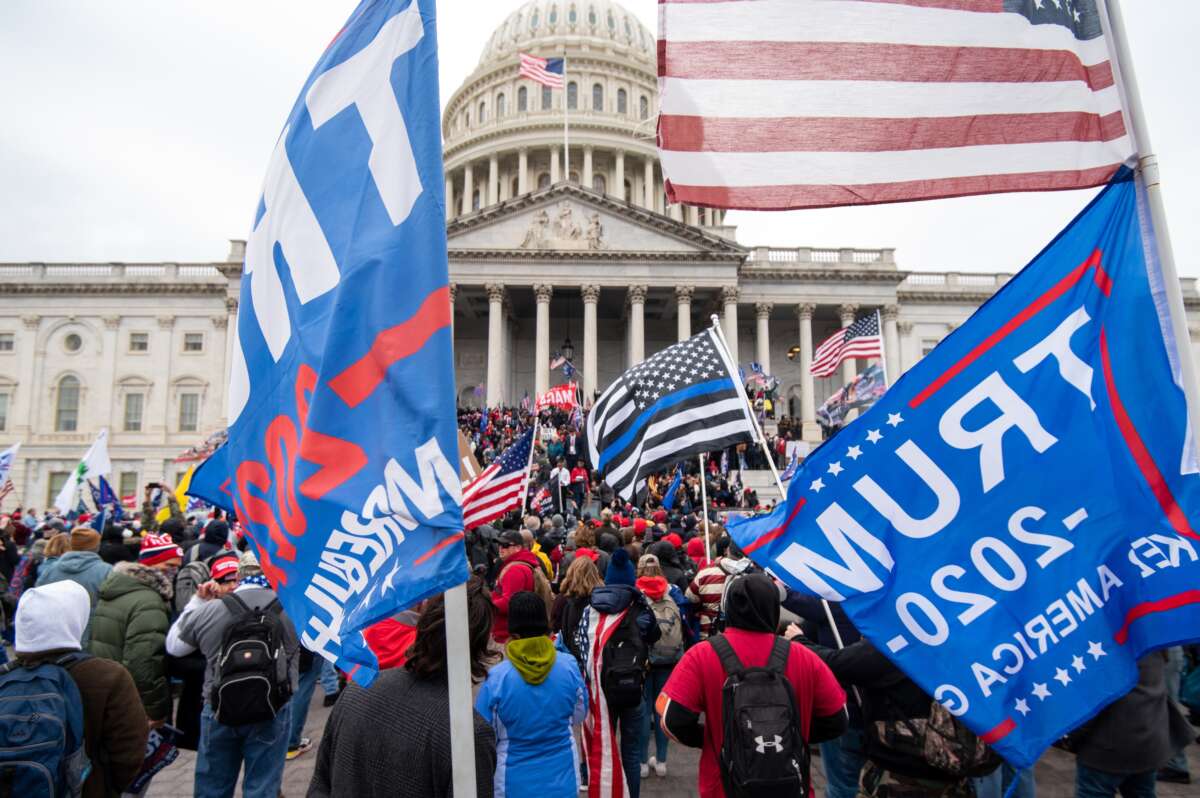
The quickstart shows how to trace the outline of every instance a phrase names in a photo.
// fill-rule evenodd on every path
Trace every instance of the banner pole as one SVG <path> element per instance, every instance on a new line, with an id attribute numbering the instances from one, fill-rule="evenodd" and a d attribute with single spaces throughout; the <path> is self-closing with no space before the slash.
<path id="1" fill-rule="evenodd" d="M 540 412 L 536 412 L 536 404 L 535 407 L 535 422 L 530 444 L 530 452 L 523 482 L 524 486 L 524 493 L 522 499 L 522 504 L 521 515 L 523 520 L 528 511 L 529 489 L 529 485 L 532 461 L 534 452 L 536 446 L 540 424 Z"/>
<path id="2" fill-rule="evenodd" d="M 453 792 L 455 796 L 477 796 L 473 707 L 469 639 L 469 617 L 466 582 L 447 590 L 444 595 L 445 633 L 447 652 L 447 668 Z"/>
<path id="3" fill-rule="evenodd" d="M 713 552 L 711 546 L 706 485 L 705 454 L 706 453 L 702 452 L 698 455 L 699 459 L 702 500 L 702 517 L 704 525 L 705 542 L 706 550 L 706 559 L 711 559 Z"/>
<path id="4" fill-rule="evenodd" d="M 569 161 L 568 116 L 568 92 L 567 69 L 567 59 L 564 55 L 563 62 L 563 92 L 564 128 L 563 127 L 564 143 L 564 171 L 563 178 L 564 182 L 570 182 L 569 171 Z"/>
<path id="5" fill-rule="evenodd" d="M 875 313 L 880 337 L 880 365 L 884 380 L 885 390 L 891 385 L 886 359 L 887 352 L 882 320 L 879 310 L 877 309 Z"/>
<path id="6" fill-rule="evenodd" d="M 1189 430 L 1193 451 L 1200 442 L 1200 387 L 1192 354 L 1185 307 L 1173 252 L 1161 189 L 1161 180 L 1157 157 L 1153 151 L 1122 14 L 1120 0 L 1104 0 L 1105 13 L 1101 17 L 1114 63 L 1114 75 L 1129 116 L 1138 157 L 1137 175 L 1142 182 L 1149 207 L 1153 244 L 1156 248 L 1177 356 L 1179 371 L 1188 411 Z"/>

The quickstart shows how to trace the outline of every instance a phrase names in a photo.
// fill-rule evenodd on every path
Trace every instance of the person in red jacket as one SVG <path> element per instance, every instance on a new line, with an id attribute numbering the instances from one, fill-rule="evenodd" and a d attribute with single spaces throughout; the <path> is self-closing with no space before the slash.
<path id="1" fill-rule="evenodd" d="M 498 536 L 499 552 L 502 562 L 492 600 L 496 611 L 493 628 L 493 637 L 498 644 L 505 645 L 508 640 L 508 609 L 510 599 L 519 592 L 536 591 L 535 570 L 541 568 L 541 563 L 537 556 L 525 548 L 521 534 L 514 530 L 505 530 Z"/>

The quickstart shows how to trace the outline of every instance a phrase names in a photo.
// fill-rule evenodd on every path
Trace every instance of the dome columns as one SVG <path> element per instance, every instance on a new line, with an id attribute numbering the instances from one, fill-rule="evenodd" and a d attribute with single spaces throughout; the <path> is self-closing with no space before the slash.
<path id="1" fill-rule="evenodd" d="M 493 152 L 489 158 L 488 180 L 487 193 L 487 205 L 496 205 L 499 201 L 499 157 L 497 153 Z"/>
<path id="2" fill-rule="evenodd" d="M 464 182 L 462 197 L 462 215 L 469 215 L 472 211 L 472 197 L 474 189 L 473 180 L 473 167 L 471 163 L 467 163 L 463 168 Z"/>
<path id="3" fill-rule="evenodd" d="M 530 184 L 528 172 L 528 152 L 527 148 L 520 148 L 518 155 L 518 194 L 522 195 L 530 191 Z"/>
<path id="4" fill-rule="evenodd" d="M 593 186 L 593 156 L 594 148 L 590 145 L 583 146 L 583 165 L 581 183 L 586 189 L 591 190 Z"/>
<path id="5" fill-rule="evenodd" d="M 654 211 L 656 204 L 655 179 L 654 159 L 650 158 L 644 158 L 644 176 L 643 180 L 644 192 L 644 206 L 647 210 Z"/>
<path id="6" fill-rule="evenodd" d="M 610 193 L 618 199 L 623 201 L 627 199 L 625 195 L 624 158 L 625 154 L 623 150 L 618 149 L 615 153 L 615 166 L 614 185 Z"/>

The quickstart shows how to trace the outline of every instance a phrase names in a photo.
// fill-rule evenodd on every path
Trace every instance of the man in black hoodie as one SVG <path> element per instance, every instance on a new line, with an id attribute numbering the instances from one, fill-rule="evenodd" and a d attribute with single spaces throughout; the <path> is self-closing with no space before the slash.
<path id="1" fill-rule="evenodd" d="M 184 559 L 185 563 L 196 561 L 204 561 L 226 549 L 229 535 L 229 527 L 227 522 L 218 519 L 209 522 L 204 529 L 203 536 L 198 541 L 192 541 L 187 545 Z"/>

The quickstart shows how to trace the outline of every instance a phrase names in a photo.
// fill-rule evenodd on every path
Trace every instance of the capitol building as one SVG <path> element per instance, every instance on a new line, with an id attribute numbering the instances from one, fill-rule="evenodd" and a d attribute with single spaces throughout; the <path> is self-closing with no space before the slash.
<path id="1" fill-rule="evenodd" d="M 555 353 L 573 353 L 585 396 L 593 396 L 628 366 L 719 319 L 737 363 L 757 362 L 779 380 L 778 411 L 802 419 L 807 440 L 821 439 L 814 410 L 858 368 L 850 362 L 833 379 L 815 379 L 807 372 L 814 345 L 857 317 L 878 311 L 882 320 L 887 373 L 894 378 L 913 365 L 1005 283 L 1010 275 L 927 271 L 886 249 L 791 247 L 741 242 L 721 211 L 668 203 L 654 143 L 657 100 L 655 35 L 612 0 L 531 0 L 513 12 L 485 43 L 477 66 L 448 101 L 443 114 L 446 210 L 458 399 L 463 405 L 512 405 L 563 380 L 549 365 Z M 114 487 L 126 496 L 150 479 L 173 483 L 185 467 L 175 457 L 223 427 L 244 244 L 233 240 L 223 260 L 205 263 L 6 263 L 0 272 L 0 447 L 23 443 L 12 477 L 16 490 L 6 501 L 44 509 L 101 427 L 109 428 Z M 566 58 L 566 88 L 550 90 L 518 75 L 518 54 Z M 1192 320 L 1193 341 L 1200 339 L 1200 297 L 1193 279 L 1184 280 L 1184 295 Z"/>

